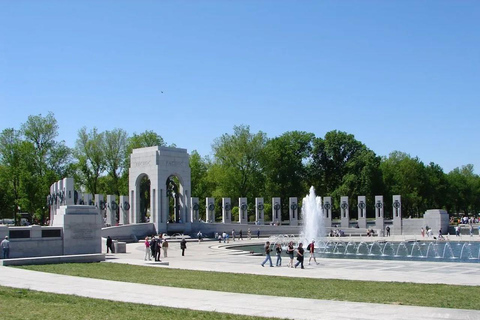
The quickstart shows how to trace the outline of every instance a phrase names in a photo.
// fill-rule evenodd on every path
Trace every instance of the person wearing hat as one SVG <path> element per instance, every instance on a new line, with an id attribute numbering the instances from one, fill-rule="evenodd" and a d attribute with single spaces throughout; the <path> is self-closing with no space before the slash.
<path id="1" fill-rule="evenodd" d="M 0 245 L 2 248 L 3 255 L 3 259 L 8 259 L 9 257 L 9 249 L 10 249 L 9 245 L 10 241 L 8 240 L 8 236 L 5 236 L 5 238 L 0 244 Z"/>

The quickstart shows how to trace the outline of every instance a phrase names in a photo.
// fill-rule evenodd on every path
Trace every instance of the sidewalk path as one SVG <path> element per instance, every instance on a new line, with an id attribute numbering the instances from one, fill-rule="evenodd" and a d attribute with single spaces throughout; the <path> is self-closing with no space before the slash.
<path id="1" fill-rule="evenodd" d="M 155 286 L 75 277 L 37 272 L 8 267 L 0 267 L 0 285 L 34 290 L 127 302 L 147 304 L 170 307 L 248 315 L 295 319 L 382 319 L 480 319 L 480 311 L 348 302 L 253 295 Z M 322 278 L 377 281 L 392 281 L 426 283 L 441 283 L 479 286 L 480 278 L 471 276 L 480 272 L 480 263 L 447 263 L 319 259 L 320 265 L 307 265 L 305 270 L 282 267 L 264 268 L 260 266 L 263 257 L 240 254 L 236 251 L 226 250 L 223 245 L 216 242 L 188 242 L 186 255 L 182 258 L 178 243 L 171 242 L 167 258 L 161 259 L 169 262 L 171 268 L 257 274 L 277 276 Z M 144 251 L 143 244 L 127 244 L 127 254 L 106 255 L 108 262 L 153 266 L 153 262 L 143 261 Z M 157 297 L 145 299 L 145 294 L 153 290 L 163 293 Z M 243 241 L 252 245 L 255 241 Z M 284 266 L 288 262 L 284 258 Z"/>
<path id="2" fill-rule="evenodd" d="M 479 311 L 375 304 L 292 298 L 230 293 L 156 286 L 101 280 L 60 275 L 31 271 L 8 267 L 0 267 L 0 285 L 54 293 L 65 294 L 124 302 L 128 302 L 161 306 L 256 316 L 298 319 L 322 319 L 326 320 L 351 319 L 375 319 L 379 320 L 414 319 L 454 319 L 463 320 L 480 318 Z M 146 294 L 154 291 L 162 293 L 158 295 L 149 295 L 145 300 Z"/>

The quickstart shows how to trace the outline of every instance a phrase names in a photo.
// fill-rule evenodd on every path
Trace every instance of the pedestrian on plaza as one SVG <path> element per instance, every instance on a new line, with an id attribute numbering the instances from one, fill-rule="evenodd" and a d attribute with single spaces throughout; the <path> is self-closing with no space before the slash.
<path id="1" fill-rule="evenodd" d="M 239 239 L 242 240 L 243 240 L 243 233 L 241 229 L 239 232 Z"/>
<path id="2" fill-rule="evenodd" d="M 182 238 L 182 240 L 180 244 L 180 247 L 182 251 L 182 256 L 184 256 L 185 249 L 187 248 L 186 243 L 186 242 L 185 238 Z"/>
<path id="3" fill-rule="evenodd" d="M 473 237 L 473 232 L 474 228 L 473 230 L 473 224 L 470 224 L 470 236 Z"/>
<path id="4" fill-rule="evenodd" d="M 155 261 L 161 261 L 161 257 L 162 239 L 162 235 L 161 235 L 156 239 L 155 256 Z"/>
<path id="5" fill-rule="evenodd" d="M 145 237 L 144 246 L 145 244 L 145 255 L 144 260 L 146 261 L 148 256 L 148 260 L 151 260 L 151 255 L 150 242 L 148 237 Z"/>
<path id="6" fill-rule="evenodd" d="M 233 229 L 232 232 L 232 240 L 235 241 L 235 229 Z"/>
<path id="7" fill-rule="evenodd" d="M 3 259 L 9 259 L 10 245 L 9 237 L 7 236 L 6 235 L 4 239 L 0 244 L 1 248 L 2 246 Z"/>
<path id="8" fill-rule="evenodd" d="M 113 242 L 112 238 L 109 236 L 107 236 L 106 242 L 107 252 L 108 254 L 110 249 L 111 253 L 114 253 Z"/>
<path id="9" fill-rule="evenodd" d="M 294 266 L 294 252 L 295 252 L 293 243 L 294 242 L 290 241 L 287 247 L 286 251 L 290 259 L 290 260 L 287 266 L 293 268 Z"/>
<path id="10" fill-rule="evenodd" d="M 425 231 L 423 227 L 421 229 L 421 235 L 423 239 L 425 235 Z"/>
<path id="11" fill-rule="evenodd" d="M 201 231 L 200 230 L 197 234 L 199 244 L 202 240 L 203 236 Z"/>
<path id="12" fill-rule="evenodd" d="M 387 237 L 390 236 L 390 228 L 388 225 L 386 228 L 387 233 Z"/>
<path id="13" fill-rule="evenodd" d="M 248 240 L 251 240 L 251 232 L 250 228 L 248 228 L 247 233 Z"/>
<path id="14" fill-rule="evenodd" d="M 154 235 L 151 238 L 150 243 L 151 257 L 155 258 L 157 242 Z"/>
<path id="15" fill-rule="evenodd" d="M 164 255 L 164 258 L 168 257 L 167 256 L 168 246 L 168 242 L 166 238 L 165 238 L 163 242 L 162 243 L 162 247 Z"/>
<path id="16" fill-rule="evenodd" d="M 295 267 L 296 269 L 298 265 L 301 265 L 301 269 L 304 269 L 304 254 L 303 243 L 299 243 L 297 250 L 297 264 L 296 262 Z"/>
<path id="17" fill-rule="evenodd" d="M 276 246 L 276 257 L 277 255 L 276 266 L 279 267 L 280 267 L 282 262 L 281 254 L 282 252 L 282 248 L 280 243 L 277 243 Z"/>
<path id="18" fill-rule="evenodd" d="M 223 242 L 226 243 L 227 239 L 227 233 L 225 232 L 222 233 Z"/>
<path id="19" fill-rule="evenodd" d="M 268 240 L 265 245 L 264 249 L 266 256 L 265 260 L 262 262 L 261 266 L 264 267 L 264 265 L 268 260 L 270 264 L 270 267 L 273 267 L 273 264 L 270 255 L 271 250 L 270 246 L 270 242 Z"/>
<path id="20" fill-rule="evenodd" d="M 314 262 L 318 265 L 319 264 L 316 260 L 315 255 L 315 242 L 313 239 L 312 242 L 307 246 L 307 250 L 309 250 L 310 256 L 308 265 L 309 264 L 310 266 L 310 263 L 313 257 Z"/>
<path id="21" fill-rule="evenodd" d="M 260 235 L 260 229 L 257 229 L 257 239 L 259 239 Z"/>

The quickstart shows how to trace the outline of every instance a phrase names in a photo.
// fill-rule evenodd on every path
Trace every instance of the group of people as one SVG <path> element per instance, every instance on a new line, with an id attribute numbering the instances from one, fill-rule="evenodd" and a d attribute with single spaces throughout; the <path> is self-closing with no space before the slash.
<path id="1" fill-rule="evenodd" d="M 291 268 L 296 268 L 300 265 L 301 269 L 304 269 L 304 262 L 305 250 L 303 247 L 303 243 L 299 243 L 297 248 L 295 249 L 292 241 L 290 241 L 286 248 L 286 252 L 289 258 L 289 262 L 287 266 Z M 264 247 L 264 251 L 266 256 L 264 261 L 261 264 L 262 268 L 268 261 L 271 267 L 273 267 L 273 264 L 270 253 L 272 252 L 271 243 L 267 241 Z M 307 245 L 307 250 L 310 255 L 308 265 L 313 260 L 317 265 L 320 264 L 316 261 L 315 252 L 315 241 L 313 240 Z M 277 267 L 280 267 L 282 263 L 282 247 L 280 243 L 277 243 L 274 249 L 277 257 L 276 264 Z M 294 256 L 296 254 L 297 261 L 294 265 Z"/>
<path id="2" fill-rule="evenodd" d="M 230 239 L 230 234 L 226 232 L 222 232 L 224 233 L 218 233 L 217 238 L 218 242 L 221 243 L 223 239 L 224 244 L 225 243 L 229 243 Z M 239 240 L 243 240 L 243 232 L 241 229 L 239 232 L 237 237 L 237 235 L 235 229 L 233 229 L 231 233 L 231 238 L 234 242 L 238 238 Z M 248 236 L 250 240 L 251 238 L 251 236 L 250 229 L 248 229 Z"/>
<path id="3" fill-rule="evenodd" d="M 163 248 L 163 252 L 164 258 L 168 257 L 168 249 L 169 243 L 166 238 L 163 238 L 161 234 L 157 236 L 146 237 L 144 242 L 145 248 L 145 255 L 144 260 L 151 260 L 153 256 L 155 261 L 161 261 L 161 252 Z M 182 251 L 182 255 L 184 255 L 184 251 L 186 248 L 186 244 L 184 249 Z M 184 241 L 185 239 L 181 240 Z"/>

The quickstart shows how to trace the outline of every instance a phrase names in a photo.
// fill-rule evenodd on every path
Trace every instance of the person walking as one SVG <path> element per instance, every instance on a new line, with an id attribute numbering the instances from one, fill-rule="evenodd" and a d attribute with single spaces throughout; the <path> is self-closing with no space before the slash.
<path id="1" fill-rule="evenodd" d="M 243 235 L 242 228 L 239 232 L 239 239 L 242 240 L 243 240 Z"/>
<path id="2" fill-rule="evenodd" d="M 160 235 L 158 239 L 156 239 L 155 256 L 155 261 L 161 261 L 161 257 L 162 241 L 162 236 Z"/>
<path id="3" fill-rule="evenodd" d="M 112 238 L 109 236 L 107 236 L 106 242 L 107 252 L 108 254 L 110 249 L 111 253 L 114 253 L 113 242 Z"/>
<path id="4" fill-rule="evenodd" d="M 297 250 L 297 264 L 296 262 L 295 267 L 296 269 L 298 265 L 301 265 L 301 269 L 304 269 L 304 254 L 303 243 L 299 243 Z"/>
<path id="5" fill-rule="evenodd" d="M 248 240 L 251 240 L 251 231 L 249 227 L 247 231 L 247 236 Z"/>
<path id="6" fill-rule="evenodd" d="M 145 255 L 144 260 L 146 261 L 148 257 L 148 260 L 151 260 L 151 255 L 150 242 L 148 237 L 145 237 L 145 243 L 144 241 L 145 248 L 146 252 L 145 250 Z"/>
<path id="7" fill-rule="evenodd" d="M 236 236 L 235 229 L 233 229 L 231 235 L 232 233 L 232 240 L 235 241 L 236 240 L 235 237 Z"/>
<path id="8" fill-rule="evenodd" d="M 260 229 L 257 229 L 257 239 L 261 238 L 260 237 Z"/>
<path id="9" fill-rule="evenodd" d="M 264 265 L 268 260 L 270 264 L 270 267 L 273 267 L 273 264 L 270 255 L 271 250 L 270 246 L 270 242 L 268 240 L 265 245 L 264 249 L 266 256 L 265 260 L 262 262 L 261 266 L 264 267 Z"/>
<path id="10" fill-rule="evenodd" d="M 2 246 L 3 259 L 9 259 L 10 245 L 9 237 L 7 236 L 6 235 L 4 239 L 0 244 L 1 248 Z"/>
<path id="11" fill-rule="evenodd" d="M 294 266 L 294 252 L 295 252 L 293 243 L 294 242 L 290 241 L 287 247 L 286 251 L 290 259 L 289 263 L 288 263 L 287 267 L 289 267 L 293 268 Z"/>
<path id="12" fill-rule="evenodd" d="M 387 233 L 386 231 L 387 237 L 391 236 L 390 235 L 390 228 L 388 225 L 386 228 Z"/>
<path id="13" fill-rule="evenodd" d="M 319 264 L 316 260 L 315 255 L 315 242 L 313 239 L 312 242 L 307 246 L 307 250 L 309 250 L 310 256 L 308 264 L 310 265 L 310 263 L 313 257 L 314 262 L 318 265 Z"/>
<path id="14" fill-rule="evenodd" d="M 282 262 L 281 254 L 282 252 L 282 248 L 280 243 L 277 243 L 276 246 L 276 257 L 277 255 L 276 266 L 279 267 L 280 267 Z"/>
<path id="15" fill-rule="evenodd" d="M 185 249 L 187 248 L 186 243 L 186 242 L 185 238 L 183 238 L 180 244 L 180 247 L 182 251 L 182 256 L 184 256 Z"/>
<path id="16" fill-rule="evenodd" d="M 164 255 L 164 258 L 167 258 L 168 244 L 168 242 L 166 238 L 165 238 L 162 243 L 162 247 Z"/>

